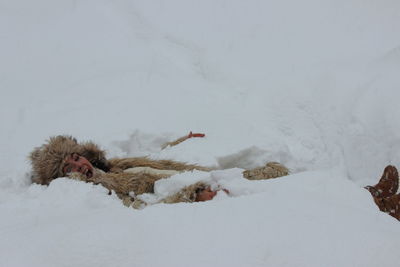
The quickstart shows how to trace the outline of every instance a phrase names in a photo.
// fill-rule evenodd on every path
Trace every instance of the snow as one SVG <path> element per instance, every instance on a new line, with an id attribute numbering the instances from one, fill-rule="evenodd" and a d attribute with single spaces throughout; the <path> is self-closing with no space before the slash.
<path id="1" fill-rule="evenodd" d="M 400 166 L 400 125 L 398 104 L 400 81 L 400 36 L 398 32 L 400 4 L 394 0 L 257 1 L 221 0 L 186 1 L 87 0 L 83 1 L 62 0 L 54 1 L 0 0 L 0 266 L 346 266 L 398 266 L 399 221 L 379 211 L 363 186 L 376 183 L 387 163 Z M 171 159 L 226 169 L 212 172 L 183 173 L 156 183 L 156 194 L 144 196 L 154 201 L 200 179 L 228 189 L 230 195 L 220 192 L 214 200 L 202 203 L 156 204 L 139 211 L 124 207 L 118 198 L 102 187 L 62 178 L 56 180 L 48 187 L 30 184 L 28 153 L 50 136 L 69 133 L 81 140 L 93 140 L 107 150 L 109 156 L 149 156 L 155 159 Z M 278 161 L 288 166 L 292 174 L 283 178 L 264 181 L 248 181 L 241 177 L 242 169 L 258 167 L 268 161 Z M 192 139 L 161 151 L 161 145 L 190 132 L 205 132 L 206 137 Z"/>

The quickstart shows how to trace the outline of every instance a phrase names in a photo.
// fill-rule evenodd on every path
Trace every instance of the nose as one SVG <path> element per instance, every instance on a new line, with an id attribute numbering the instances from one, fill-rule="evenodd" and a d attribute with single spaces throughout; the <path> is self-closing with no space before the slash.
<path id="1" fill-rule="evenodd" d="M 83 164 L 84 163 L 77 161 L 79 162 L 75 162 L 71 163 L 73 164 L 73 169 L 79 172 L 80 171 L 81 171 L 85 168 L 87 167 Z"/>
<path id="2" fill-rule="evenodd" d="M 81 163 L 77 162 L 75 162 L 73 163 L 74 167 L 79 168 L 82 166 Z"/>

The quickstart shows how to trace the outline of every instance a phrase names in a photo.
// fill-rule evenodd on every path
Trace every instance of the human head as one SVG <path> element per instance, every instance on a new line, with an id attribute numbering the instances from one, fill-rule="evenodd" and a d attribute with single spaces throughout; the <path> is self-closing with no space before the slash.
<path id="1" fill-rule="evenodd" d="M 105 157 L 105 153 L 94 144 L 90 142 L 82 143 L 78 143 L 76 139 L 71 136 L 66 136 L 60 135 L 52 137 L 43 145 L 34 149 L 31 153 L 29 157 L 31 161 L 33 171 L 32 174 L 32 181 L 41 184 L 49 184 L 54 178 L 66 176 L 63 170 L 66 158 L 74 153 L 84 157 L 95 167 L 108 172 L 108 163 Z"/>

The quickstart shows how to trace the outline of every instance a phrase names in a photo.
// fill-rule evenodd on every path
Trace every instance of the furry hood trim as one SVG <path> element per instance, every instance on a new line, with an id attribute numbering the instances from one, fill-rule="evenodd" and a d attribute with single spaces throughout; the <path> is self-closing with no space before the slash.
<path id="1" fill-rule="evenodd" d="M 63 170 L 65 158 L 73 153 L 77 153 L 85 157 L 91 162 L 93 166 L 97 167 L 106 171 L 108 170 L 108 164 L 105 156 L 105 152 L 92 142 L 78 143 L 76 139 L 71 136 L 63 135 L 55 136 L 49 138 L 46 143 L 39 147 L 37 147 L 30 153 L 29 158 L 33 169 L 32 176 L 32 181 L 36 183 L 48 185 L 53 179 L 64 176 Z"/>

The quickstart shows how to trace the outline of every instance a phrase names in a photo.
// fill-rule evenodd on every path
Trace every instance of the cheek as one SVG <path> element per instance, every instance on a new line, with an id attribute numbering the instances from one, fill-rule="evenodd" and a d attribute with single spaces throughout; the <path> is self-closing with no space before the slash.
<path id="1" fill-rule="evenodd" d="M 83 165 L 83 164 L 90 167 L 93 165 L 86 159 L 83 159 L 83 161 L 82 159 L 80 163 Z"/>
<path id="2" fill-rule="evenodd" d="M 82 159 L 81 159 L 77 162 L 76 163 L 77 166 L 81 166 L 88 165 L 86 160 Z"/>
<path id="3" fill-rule="evenodd" d="M 75 166 L 72 166 L 71 171 L 73 172 L 75 172 L 80 169 L 79 168 L 77 165 L 73 165 Z"/>

